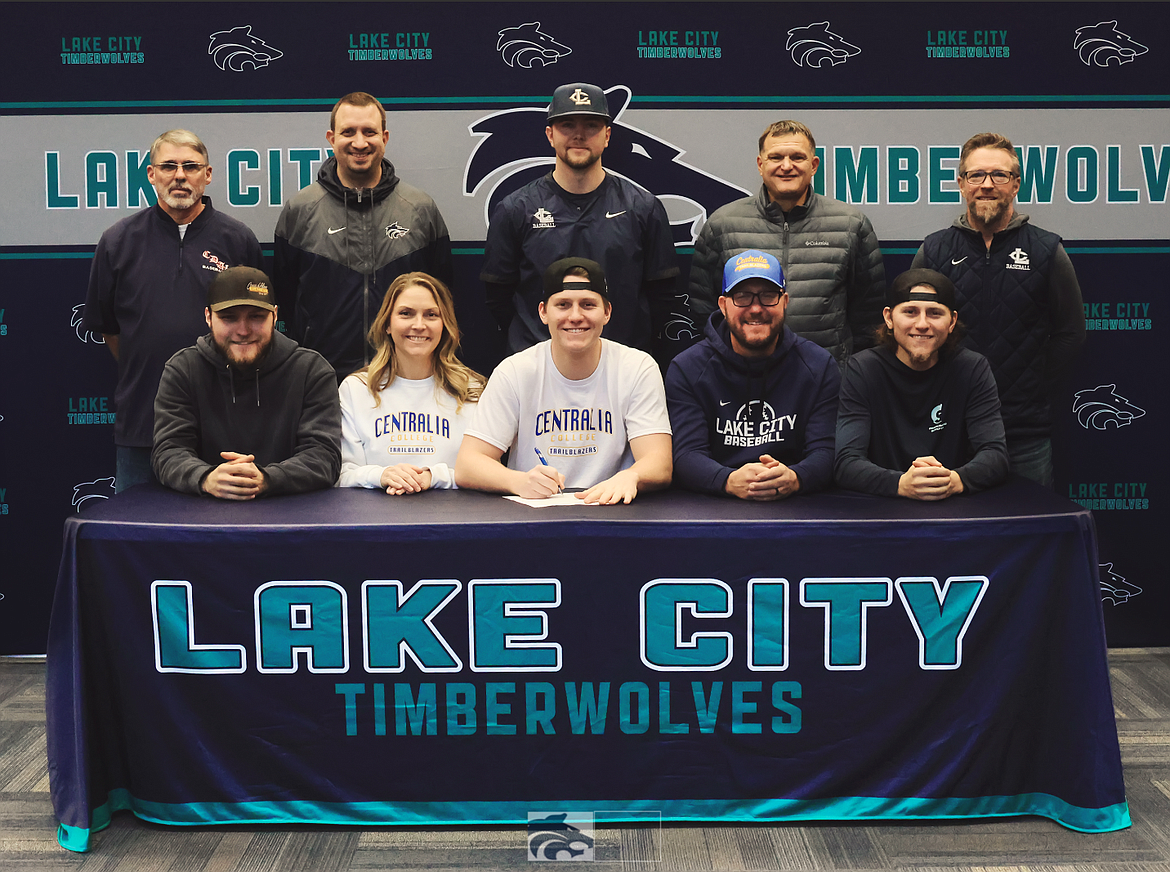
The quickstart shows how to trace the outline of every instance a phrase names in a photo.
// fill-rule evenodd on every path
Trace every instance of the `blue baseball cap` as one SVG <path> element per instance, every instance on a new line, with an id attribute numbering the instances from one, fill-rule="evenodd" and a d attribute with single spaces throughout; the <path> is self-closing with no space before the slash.
<path id="1" fill-rule="evenodd" d="M 729 259 L 726 263 L 724 269 L 722 294 L 725 295 L 731 292 L 736 285 L 748 278 L 762 278 L 778 286 L 781 290 L 785 290 L 785 279 L 778 260 L 770 254 L 757 250 L 748 250 Z"/>

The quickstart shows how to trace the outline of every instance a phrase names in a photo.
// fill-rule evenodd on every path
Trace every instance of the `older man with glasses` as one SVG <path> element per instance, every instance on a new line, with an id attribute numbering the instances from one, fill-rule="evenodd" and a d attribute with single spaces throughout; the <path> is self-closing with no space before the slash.
<path id="1" fill-rule="evenodd" d="M 823 488 L 832 478 L 835 426 L 840 375 L 837 363 L 828 351 L 790 331 L 784 324 L 788 301 L 783 272 L 775 256 L 758 250 L 748 250 L 729 259 L 724 267 L 721 297 L 705 328 L 705 339 L 672 360 L 666 379 L 667 402 L 674 436 L 674 481 L 691 490 L 759 501 L 772 501 Z"/>
<path id="2" fill-rule="evenodd" d="M 157 203 L 115 223 L 102 234 L 93 258 L 83 318 L 85 328 L 102 334 L 119 367 L 115 397 L 116 491 L 150 480 L 154 401 L 165 363 L 177 351 L 193 344 L 206 330 L 204 315 L 208 287 L 215 276 L 232 266 L 262 267 L 261 248 L 253 232 L 239 221 L 215 210 L 204 192 L 213 175 L 206 147 L 197 134 L 177 128 L 161 134 L 151 146 L 147 177 L 157 193 Z"/>
<path id="3" fill-rule="evenodd" d="M 1086 336 L 1083 303 L 1077 276 L 1059 236 L 1030 224 L 1028 215 L 1015 212 L 1014 201 L 1020 186 L 1020 160 L 1010 141 L 998 133 L 980 133 L 968 140 L 960 151 L 959 184 L 967 209 L 950 227 L 927 236 L 911 266 L 936 270 L 955 283 L 958 316 L 968 330 L 963 345 L 984 355 L 990 363 L 998 388 L 1012 472 L 1052 487 L 1051 400 L 1055 383 L 1067 370 Z"/>

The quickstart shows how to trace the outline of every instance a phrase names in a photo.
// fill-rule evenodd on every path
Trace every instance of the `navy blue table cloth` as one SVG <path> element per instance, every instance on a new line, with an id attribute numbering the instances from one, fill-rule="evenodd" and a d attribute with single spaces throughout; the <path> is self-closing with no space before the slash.
<path id="1" fill-rule="evenodd" d="M 482 493 L 432 492 L 402 498 L 354 488 L 235 504 L 136 487 L 68 520 L 48 646 L 47 715 L 51 791 L 62 846 L 81 851 L 118 809 L 167 824 L 265 823 L 432 824 L 523 823 L 529 810 L 548 809 L 681 821 L 870 820 L 1042 815 L 1078 830 L 1100 833 L 1130 825 L 1108 678 L 1092 514 L 1028 482 L 1014 481 L 990 492 L 929 504 L 834 492 L 757 505 L 672 491 L 643 495 L 631 506 L 534 509 Z"/>

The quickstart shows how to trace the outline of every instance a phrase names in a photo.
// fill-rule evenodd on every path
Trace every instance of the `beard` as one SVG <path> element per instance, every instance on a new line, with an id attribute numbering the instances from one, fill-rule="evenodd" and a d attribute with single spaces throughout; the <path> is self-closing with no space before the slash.
<path id="1" fill-rule="evenodd" d="M 193 207 L 202 198 L 193 191 L 185 195 L 180 195 L 168 190 L 161 194 L 161 198 L 167 206 L 177 211 L 184 211 Z"/>
<path id="2" fill-rule="evenodd" d="M 1010 214 L 1011 206 L 1011 201 L 1003 199 L 993 200 L 975 200 L 970 203 L 971 210 L 981 223 L 988 226 L 994 225 L 1001 221 L 1004 217 Z"/>
<path id="3" fill-rule="evenodd" d="M 229 342 L 220 342 L 213 337 L 212 341 L 221 356 L 233 367 L 244 370 L 250 370 L 258 368 L 269 354 L 272 344 L 271 335 L 250 358 L 241 358 L 233 345 Z"/>
<path id="4" fill-rule="evenodd" d="M 766 349 L 771 344 L 776 341 L 783 328 L 784 321 L 782 318 L 777 324 L 768 324 L 764 322 L 747 322 L 751 324 L 763 324 L 770 328 L 767 333 L 757 334 L 756 338 L 749 338 L 745 328 L 748 324 L 727 322 L 729 330 L 741 346 L 755 350 Z"/>
<path id="5" fill-rule="evenodd" d="M 906 351 L 913 364 L 918 365 L 924 365 L 929 364 L 938 350 L 937 348 L 931 351 Z"/>
<path id="6" fill-rule="evenodd" d="M 926 368 L 937 362 L 942 348 L 946 341 L 946 337 L 937 338 L 929 344 L 929 348 L 924 348 L 921 343 L 914 342 L 908 336 L 899 341 L 896 337 L 895 339 L 901 354 L 905 354 L 907 360 L 903 361 L 915 368 Z"/>
<path id="7" fill-rule="evenodd" d="M 570 157 L 570 151 L 566 148 L 564 157 L 562 159 L 566 165 L 575 170 L 581 170 L 588 169 L 599 161 L 601 155 L 590 152 L 585 157 Z"/>

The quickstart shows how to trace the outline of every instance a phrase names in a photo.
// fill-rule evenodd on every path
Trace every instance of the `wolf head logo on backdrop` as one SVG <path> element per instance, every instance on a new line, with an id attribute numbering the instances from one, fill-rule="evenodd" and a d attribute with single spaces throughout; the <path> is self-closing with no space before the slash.
<path id="1" fill-rule="evenodd" d="M 683 149 L 621 121 L 621 116 L 632 98 L 628 86 L 618 85 L 606 90 L 607 102 L 613 117 L 611 141 L 601 160 L 606 168 L 658 196 L 666 205 L 676 246 L 693 244 L 702 221 L 718 207 L 751 193 L 682 161 Z M 485 222 L 501 199 L 529 182 L 547 173 L 555 161 L 545 134 L 547 111 L 545 107 L 522 107 L 493 113 L 477 120 L 469 128 L 470 133 L 480 138 L 465 167 L 464 196 L 475 196 L 489 178 L 496 178 L 485 205 Z M 686 213 L 683 218 L 671 213 Z"/>
<path id="2" fill-rule="evenodd" d="M 1077 28 L 1073 48 L 1077 51 L 1081 61 L 1086 65 L 1099 67 L 1120 66 L 1131 62 L 1138 56 L 1146 53 L 1149 49 L 1117 29 L 1117 20 L 1101 21 L 1096 25 Z"/>
<path id="3" fill-rule="evenodd" d="M 828 20 L 788 30 L 788 39 L 785 47 L 790 53 L 793 61 L 800 66 L 818 68 L 837 65 L 862 52 L 860 48 L 846 41 L 839 35 L 829 30 Z"/>
<path id="4" fill-rule="evenodd" d="M 1102 601 L 1116 606 L 1126 603 L 1132 598 L 1142 593 L 1142 589 L 1114 571 L 1112 562 L 1099 564 L 1099 580 L 1102 597 Z"/>
<path id="5" fill-rule="evenodd" d="M 1075 394 L 1072 410 L 1076 415 L 1079 423 L 1087 429 L 1105 430 L 1111 428 L 1116 429 L 1130 424 L 1136 419 L 1145 415 L 1146 411 L 1134 405 L 1117 393 L 1114 383 L 1080 391 Z"/>
<path id="6" fill-rule="evenodd" d="M 91 342 L 99 344 L 105 344 L 104 337 L 89 330 L 85 329 L 82 323 L 83 318 L 84 302 L 73 307 L 70 326 L 74 328 L 77 336 L 81 342 Z"/>
<path id="7" fill-rule="evenodd" d="M 541 22 L 535 21 L 498 31 L 499 40 L 495 49 L 501 53 L 502 59 L 511 67 L 531 68 L 548 66 L 555 63 L 561 58 L 571 53 L 572 49 L 555 40 L 552 36 L 541 31 Z"/>
<path id="8" fill-rule="evenodd" d="M 266 43 L 251 33 L 251 24 L 211 34 L 208 51 L 218 69 L 239 72 L 249 69 L 256 70 L 266 66 L 272 61 L 283 56 L 282 52 Z"/>
<path id="9" fill-rule="evenodd" d="M 115 478 L 111 476 L 75 485 L 72 498 L 72 505 L 80 512 L 83 503 L 91 499 L 108 499 L 115 494 Z"/>

